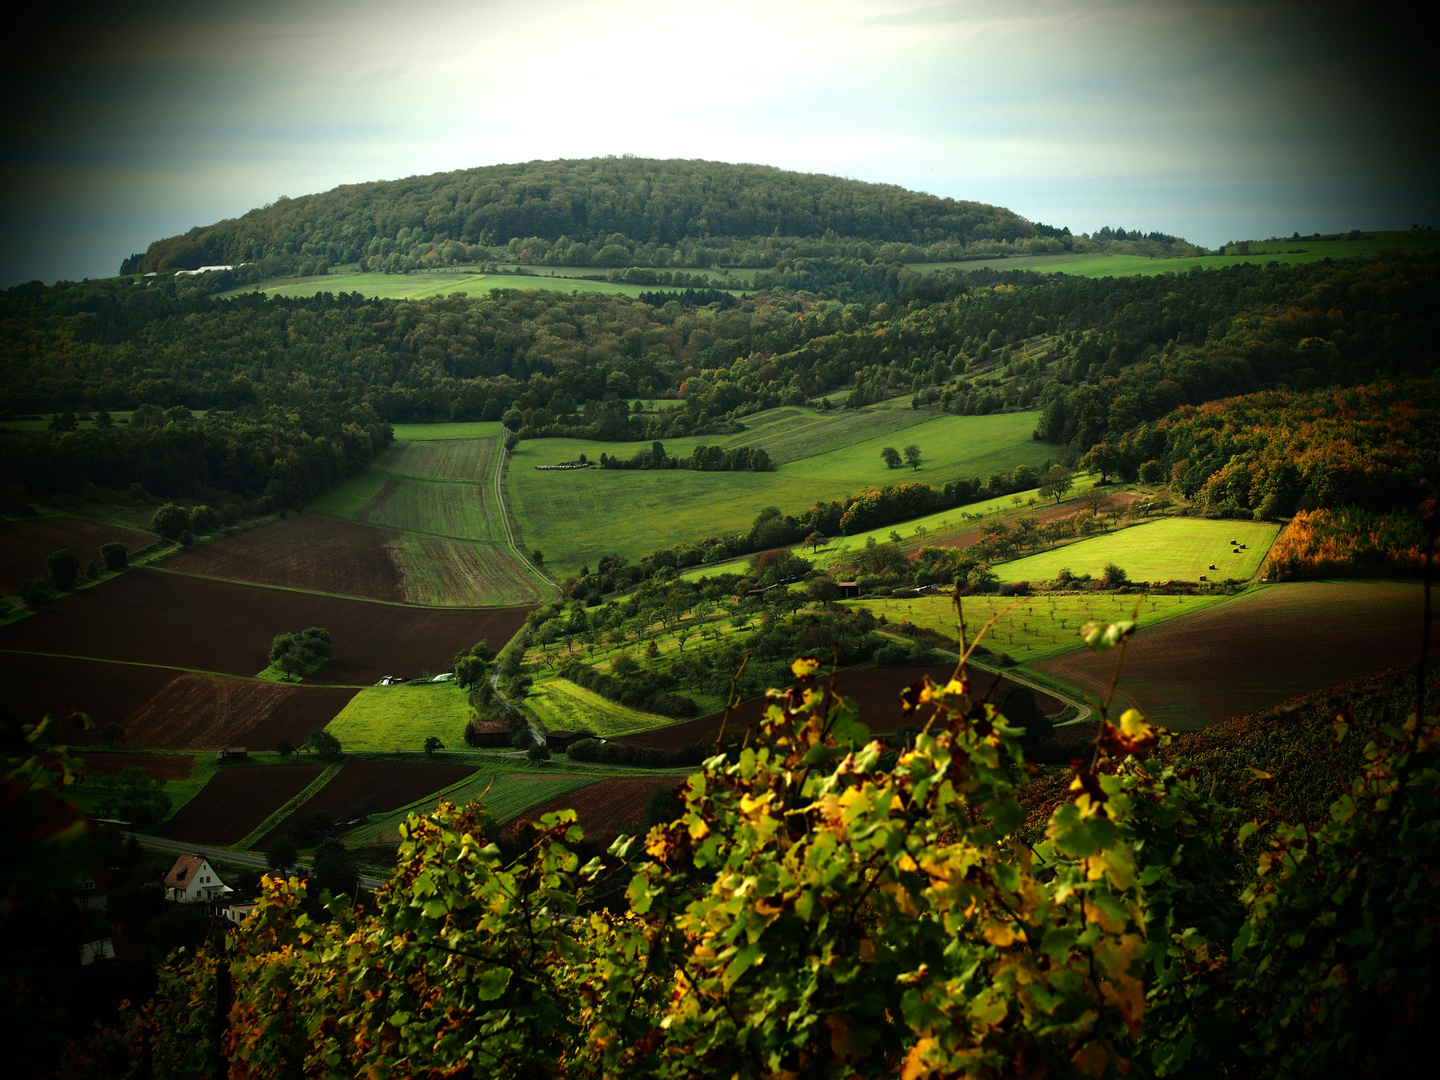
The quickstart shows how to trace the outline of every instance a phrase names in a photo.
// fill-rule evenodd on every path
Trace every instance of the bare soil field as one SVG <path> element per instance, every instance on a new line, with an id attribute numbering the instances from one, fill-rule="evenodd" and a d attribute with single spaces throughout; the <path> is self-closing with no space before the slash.
<path id="1" fill-rule="evenodd" d="M 0 718 L 17 726 L 36 723 L 48 713 L 58 718 L 52 741 L 78 745 L 98 743 L 98 729 L 111 722 L 124 725 L 129 714 L 154 696 L 177 675 L 173 670 L 63 658 L 0 653 L 0 684 L 6 688 L 0 696 Z M 85 712 L 95 722 L 96 728 L 87 732 L 79 720 L 61 720 L 73 711 Z M 23 643 L 9 637 L 10 647 L 24 647 Z"/>
<path id="2" fill-rule="evenodd" d="M 80 561 L 82 573 L 90 559 L 100 565 L 99 546 L 111 542 L 123 543 L 132 552 L 146 548 L 157 540 L 151 534 L 69 517 L 57 517 L 0 523 L 0 592 L 15 593 L 23 580 L 31 578 L 47 578 L 46 558 L 57 550 L 68 548 Z"/>
<path id="3" fill-rule="evenodd" d="M 172 780 L 187 780 L 193 770 L 194 756 L 189 754 L 149 754 L 85 751 L 81 756 L 88 772 L 103 775 L 117 774 L 127 767 L 139 766 L 153 779 Z"/>
<path id="4" fill-rule="evenodd" d="M 459 764 L 350 761 L 323 788 L 284 819 L 255 845 L 257 849 L 265 850 L 298 820 L 317 811 L 325 811 L 337 822 L 349 819 L 367 800 L 370 805 L 366 813 L 388 813 L 462 781 L 476 771 L 474 766 Z"/>
<path id="5" fill-rule="evenodd" d="M 274 522 L 227 539 L 211 541 L 170 558 L 165 564 L 167 569 L 225 579 L 393 602 L 406 601 L 401 572 L 391 551 L 400 534 L 390 530 L 331 517 L 311 514 Z"/>
<path id="6" fill-rule="evenodd" d="M 306 681 L 311 684 L 372 685 L 387 673 L 408 676 L 447 670 L 456 652 L 486 638 L 497 650 L 520 628 L 528 609 L 421 609 L 256 587 L 152 570 L 134 570 L 100 587 L 58 600 L 53 609 L 0 629 L 0 648 L 164 665 L 237 675 L 253 675 L 265 669 L 273 635 L 317 625 L 329 629 L 334 639 L 334 657 Z"/>
<path id="7" fill-rule="evenodd" d="M 888 733 L 903 725 L 915 725 L 915 718 L 904 713 L 899 702 L 900 691 L 928 674 L 935 681 L 947 680 L 955 669 L 952 664 L 932 667 L 872 667 L 840 672 L 836 677 L 836 690 L 859 703 L 861 720 L 875 733 Z M 701 741 L 713 740 L 719 731 L 723 713 L 712 714 L 665 728 L 629 735 L 617 740 L 635 745 L 671 749 Z M 727 734 L 755 727 L 763 716 L 767 703 L 763 697 L 742 702 L 732 713 L 726 725 Z M 995 681 L 995 676 L 977 669 L 971 671 L 972 685 L 977 693 L 985 693 Z M 1036 699 L 1042 711 L 1052 715 L 1063 708 L 1062 703 L 1049 695 L 1036 692 Z M 995 693 L 1003 695 L 1010 684 L 1002 679 Z"/>
<path id="8" fill-rule="evenodd" d="M 1414 582 L 1332 581 L 1275 585 L 1138 633 L 1127 648 L 1116 699 L 1177 730 L 1207 726 L 1230 718 L 1273 707 L 1289 699 L 1387 668 L 1418 655 L 1422 625 L 1421 586 Z M 1036 664 L 1036 669 L 1097 695 L 1103 693 L 1114 673 L 1115 653 L 1097 655 L 1083 649 Z"/>
<path id="9" fill-rule="evenodd" d="M 685 777 L 674 775 L 619 777 L 603 780 L 529 808 L 505 826 L 505 834 L 513 836 L 521 821 L 538 821 L 544 814 L 560 810 L 574 809 L 587 839 L 595 839 L 637 829 L 641 825 L 646 804 L 655 791 L 667 787 L 677 787 L 685 782 Z"/>
<path id="10" fill-rule="evenodd" d="M 324 770 L 322 765 L 298 765 L 228 767 L 218 771 L 202 790 L 157 831 L 160 836 L 198 844 L 227 845 L 238 842 L 260 825 L 266 818 L 306 788 Z"/>
<path id="11" fill-rule="evenodd" d="M 345 706 L 356 691 L 343 688 L 289 686 L 261 681 L 182 673 L 126 718 L 127 744 L 160 749 L 217 750 L 231 745 L 271 750 L 282 737 L 298 747 L 312 732 L 327 725 Z"/>

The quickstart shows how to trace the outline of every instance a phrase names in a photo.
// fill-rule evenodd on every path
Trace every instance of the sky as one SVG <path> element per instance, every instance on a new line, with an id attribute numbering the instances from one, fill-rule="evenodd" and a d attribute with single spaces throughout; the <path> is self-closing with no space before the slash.
<path id="1" fill-rule="evenodd" d="M 131 6 L 75 0 L 13 23 L 0 47 L 0 289 L 24 281 L 107 276 L 151 242 L 274 201 L 350 183 L 516 161 L 621 154 L 758 163 L 874 181 L 1005 206 L 1030 219 L 1083 232 L 1110 225 L 1170 232 L 1206 246 L 1273 235 L 1440 224 L 1440 163 L 1427 69 L 1415 52 L 1430 30 L 1349 2 L 910 0 L 804 2 L 563 0 L 378 3 L 257 1 L 223 5 L 155 0 Z"/>

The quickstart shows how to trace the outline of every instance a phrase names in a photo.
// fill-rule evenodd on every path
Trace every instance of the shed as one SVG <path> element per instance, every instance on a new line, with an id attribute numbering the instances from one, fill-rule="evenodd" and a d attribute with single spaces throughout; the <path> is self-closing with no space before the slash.
<path id="1" fill-rule="evenodd" d="M 840 590 L 842 599 L 857 598 L 860 594 L 860 586 L 858 581 L 839 581 L 835 583 Z"/>
<path id="2" fill-rule="evenodd" d="M 571 746 L 580 741 L 596 737 L 593 732 L 585 731 L 553 731 L 546 733 L 546 743 L 551 752 L 566 753 Z"/>
<path id="3" fill-rule="evenodd" d="M 511 732 L 508 724 L 496 721 L 472 721 L 469 726 L 466 741 L 472 746 L 479 748 L 496 748 L 510 746 Z"/>
<path id="4" fill-rule="evenodd" d="M 227 747 L 217 752 L 217 760 L 222 763 L 239 763 L 248 761 L 248 749 L 245 747 Z"/>

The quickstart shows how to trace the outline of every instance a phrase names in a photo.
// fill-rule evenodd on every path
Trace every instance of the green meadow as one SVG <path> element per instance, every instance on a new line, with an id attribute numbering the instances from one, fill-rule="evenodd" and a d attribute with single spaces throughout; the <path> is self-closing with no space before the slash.
<path id="1" fill-rule="evenodd" d="M 982 416 L 935 416 L 901 430 L 876 436 L 851 414 L 825 418 L 841 435 L 813 423 L 807 439 L 817 452 L 804 456 L 805 444 L 794 448 L 799 455 L 768 473 L 694 472 L 687 470 L 614 470 L 538 471 L 534 466 L 576 459 L 582 453 L 597 461 L 602 452 L 629 458 L 644 444 L 547 439 L 522 441 L 511 458 L 506 478 L 508 503 L 519 524 L 526 548 L 541 549 L 552 572 L 567 574 L 612 552 L 635 558 L 657 548 L 712 535 L 747 531 L 760 509 L 771 504 L 792 513 L 875 486 L 917 481 L 938 485 L 959 476 L 986 475 L 1027 463 L 1038 468 L 1055 450 L 1030 438 L 1038 413 L 1024 412 Z M 698 444 L 768 446 L 766 413 L 745 420 L 750 429 L 736 436 L 680 439 L 665 442 L 667 454 L 684 457 Z M 924 454 L 920 470 L 886 468 L 879 451 L 883 446 L 917 443 Z M 883 420 L 889 410 L 881 407 L 860 412 Z"/>
<path id="2" fill-rule="evenodd" d="M 673 719 L 629 708 L 609 700 L 566 679 L 554 678 L 536 684 L 523 701 L 522 708 L 546 730 L 555 731 L 589 730 L 607 738 L 635 732 L 663 728 L 675 723 Z"/>
<path id="3" fill-rule="evenodd" d="M 1168 518 L 1098 536 L 996 566 L 995 571 L 1002 581 L 1052 581 L 1062 568 L 1099 577 L 1108 563 L 1122 567 L 1133 581 L 1199 580 L 1203 575 L 1212 581 L 1247 580 L 1257 573 L 1280 528 L 1278 524 L 1182 518 Z M 1232 539 L 1247 546 L 1236 555 L 1230 543 Z"/>
<path id="4" fill-rule="evenodd" d="M 447 296 L 457 292 L 469 296 L 487 295 L 499 289 L 539 289 L 553 291 L 635 296 L 648 292 L 679 292 L 690 286 L 622 284 L 592 278 L 551 276 L 547 273 L 526 274 L 480 273 L 461 270 L 456 272 L 419 271 L 408 274 L 342 273 L 308 277 L 279 279 L 239 292 L 258 291 L 271 296 L 310 297 L 318 293 L 336 294 L 357 292 L 369 298 L 422 299 Z"/>
<path id="5" fill-rule="evenodd" d="M 460 745 L 465 727 L 473 715 L 465 691 L 454 682 L 417 685 L 376 686 L 361 690 L 327 726 L 327 730 L 338 738 L 346 751 L 419 751 L 428 737 L 435 736 L 447 745 Z"/>

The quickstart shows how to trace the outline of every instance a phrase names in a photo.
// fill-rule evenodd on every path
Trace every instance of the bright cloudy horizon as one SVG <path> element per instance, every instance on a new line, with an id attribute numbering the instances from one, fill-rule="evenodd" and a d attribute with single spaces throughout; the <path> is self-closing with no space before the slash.
<path id="1" fill-rule="evenodd" d="M 275 201 L 353 183 L 525 160 L 621 155 L 748 162 L 872 181 L 1005 206 L 1031 219 L 1086 233 L 1107 225 L 1163 230 L 1209 246 L 1243 238 L 1432 224 L 1438 216 L 1435 124 L 1422 72 L 1402 60 L 1419 28 L 1379 20 L 1359 4 L 1105 1 L 1089 3 L 904 0 L 771 4 L 734 0 L 705 4 L 539 0 L 524 7 L 486 2 L 256 4 L 221 12 L 160 0 L 142 10 L 93 5 L 33 16 L 5 44 L 6 98 L 0 284 L 115 274 L 121 259 L 159 239 Z"/>

